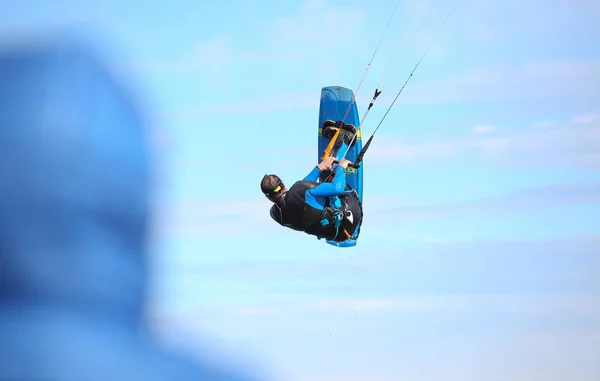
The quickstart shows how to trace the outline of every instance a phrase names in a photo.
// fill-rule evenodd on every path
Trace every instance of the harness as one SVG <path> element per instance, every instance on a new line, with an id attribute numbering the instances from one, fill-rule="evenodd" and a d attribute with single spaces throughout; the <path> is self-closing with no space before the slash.
<path id="1" fill-rule="evenodd" d="M 324 210 L 317 209 L 307 204 L 305 200 L 305 195 L 306 191 L 319 185 L 318 183 L 309 181 L 298 181 L 283 195 L 277 199 L 274 205 L 271 209 L 271 214 L 272 218 L 282 225 L 292 229 L 306 232 L 308 234 L 317 236 L 320 239 L 343 241 L 351 237 L 344 227 L 344 217 L 346 214 L 345 202 L 338 196 L 328 198 Z M 351 192 L 350 189 L 345 192 Z"/>
<path id="2" fill-rule="evenodd" d="M 356 191 L 348 186 L 347 187 L 343 195 L 336 197 L 332 197 L 330 200 L 330 206 L 335 212 L 335 225 L 336 231 L 335 236 L 331 239 L 332 241 L 341 242 L 351 238 L 353 239 L 357 239 L 359 234 L 362 221 L 362 206 L 358 200 Z M 352 229 L 352 234 L 348 233 L 348 229 Z M 352 220 L 347 219 L 352 215 Z M 354 221 L 354 217 L 359 220 Z M 356 195 L 356 199 L 352 198 Z"/>
<path id="3" fill-rule="evenodd" d="M 329 203 L 331 208 L 334 212 L 334 218 L 335 234 L 331 240 L 335 241 L 337 239 L 340 232 L 340 226 L 345 214 L 345 210 L 339 197 L 336 196 L 329 198 Z M 349 238 L 350 236 L 344 228 L 343 233 Z"/>

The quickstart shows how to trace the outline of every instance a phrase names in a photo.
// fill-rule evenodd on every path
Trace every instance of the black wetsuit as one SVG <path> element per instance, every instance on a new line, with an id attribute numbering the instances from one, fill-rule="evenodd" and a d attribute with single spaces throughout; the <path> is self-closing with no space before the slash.
<path id="1" fill-rule="evenodd" d="M 342 167 L 336 165 L 333 170 L 334 175 L 331 183 L 320 183 L 316 181 L 321 173 L 317 166 L 302 180 L 297 182 L 285 193 L 277 199 L 270 212 L 272 218 L 283 226 L 325 239 L 338 242 L 344 241 L 352 236 L 357 237 L 362 217 L 362 208 L 355 191 L 346 184 L 344 171 Z"/>

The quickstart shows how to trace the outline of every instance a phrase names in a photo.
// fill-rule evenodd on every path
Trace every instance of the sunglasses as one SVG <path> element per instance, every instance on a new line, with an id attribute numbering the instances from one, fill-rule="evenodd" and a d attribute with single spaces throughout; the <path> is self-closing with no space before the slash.
<path id="1" fill-rule="evenodd" d="M 276 187 L 273 191 L 270 192 L 265 194 L 268 198 L 274 198 L 279 192 L 285 188 L 283 181 L 279 180 L 279 181 Z"/>

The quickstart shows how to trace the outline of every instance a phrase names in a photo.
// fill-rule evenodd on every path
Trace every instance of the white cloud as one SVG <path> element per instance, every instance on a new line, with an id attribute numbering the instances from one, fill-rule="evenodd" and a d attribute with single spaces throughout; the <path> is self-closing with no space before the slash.
<path id="1" fill-rule="evenodd" d="M 156 212 L 153 222 L 153 232 L 155 237 L 165 236 L 182 238 L 187 237 L 200 237 L 231 236 L 233 231 L 237 237 L 246 235 L 273 234 L 276 228 L 281 228 L 270 218 L 269 211 L 272 204 L 267 200 L 261 197 L 260 199 L 226 200 L 220 199 L 214 202 L 207 202 L 206 198 L 189 198 L 164 202 Z"/>
<path id="2" fill-rule="evenodd" d="M 275 363 L 297 376 L 307 361 L 328 379 L 334 379 L 338 369 L 372 375 L 374 363 L 382 375 L 381 379 L 396 380 L 398 375 L 412 374 L 417 380 L 433 356 L 442 359 L 436 363 L 453 380 L 480 380 L 492 368 L 497 381 L 522 377 L 543 380 L 553 379 L 550 372 L 559 369 L 572 379 L 590 381 L 596 361 L 600 301 L 596 274 L 599 237 L 594 236 L 542 242 L 501 242 L 495 241 L 430 244 L 412 249 L 393 247 L 384 253 L 372 247 L 342 260 L 325 259 L 291 262 L 287 255 L 274 260 L 258 261 L 254 258 L 245 258 L 235 263 L 223 263 L 217 266 L 199 262 L 186 264 L 173 278 L 194 278 L 197 286 L 190 286 L 189 303 L 174 314 L 167 308 L 156 304 L 153 312 L 158 318 L 156 329 L 166 337 L 185 331 L 194 333 L 206 330 L 236 343 L 246 343 Z M 197 292 L 203 286 L 219 296 L 204 300 Z M 219 286 L 213 289 L 200 281 L 207 276 L 214 277 Z M 224 292 L 222 285 L 235 282 L 241 287 L 230 293 Z M 171 305 L 183 295 L 172 293 L 164 303 Z M 437 373 L 430 373 L 430 380 L 440 379 Z M 466 368 L 475 375 L 464 378 Z M 507 365 L 513 373 L 500 372 Z M 546 362 L 553 359 L 550 371 Z M 298 358 L 298 350 L 307 354 Z M 367 361 L 348 361 L 354 358 Z M 189 338 L 202 336 L 182 335 Z"/>
<path id="3" fill-rule="evenodd" d="M 491 125 L 485 124 L 481 124 L 474 126 L 472 130 L 474 134 L 486 134 L 497 131 L 499 129 L 496 127 Z"/>
<path id="4" fill-rule="evenodd" d="M 279 17 L 269 19 L 259 27 L 247 29 L 241 34 L 223 34 L 209 37 L 178 57 L 149 61 L 139 65 L 150 70 L 171 71 L 173 76 L 186 76 L 181 81 L 193 82 L 201 90 L 191 95 L 195 105 L 174 110 L 170 113 L 185 118 L 204 117 L 208 115 L 268 113 L 312 109 L 318 106 L 318 93 L 307 93 L 305 89 L 319 89 L 324 85 L 322 80 L 338 82 L 340 73 L 347 72 L 355 65 L 360 65 L 361 71 L 367 63 L 365 58 L 347 54 L 349 47 L 356 48 L 360 42 L 363 15 L 359 7 L 348 5 L 335 5 L 325 1 L 309 0 L 296 7 L 294 11 Z M 206 91 L 212 91 L 217 97 L 206 96 Z M 340 67 L 340 58 L 344 59 L 344 65 Z M 203 99 L 197 99 L 196 95 L 202 95 Z M 300 89 L 291 93 L 289 89 Z"/>
<path id="5" fill-rule="evenodd" d="M 360 23 L 363 17 L 361 10 L 349 6 L 330 5 L 327 1 L 308 0 L 294 13 L 272 19 L 259 29 L 246 29 L 242 35 L 224 34 L 212 36 L 198 44 L 189 54 L 173 60 L 147 62 L 148 66 L 159 69 L 174 70 L 187 70 L 203 68 L 221 68 L 225 71 L 235 67 L 241 68 L 247 65 L 261 64 L 263 70 L 273 70 L 283 65 L 303 66 L 313 64 L 307 71 L 323 66 L 333 68 L 337 65 L 327 65 L 328 60 L 323 57 L 338 57 L 356 38 L 360 32 Z M 324 38 L 324 34 L 333 34 L 337 39 L 339 30 L 338 26 L 339 20 L 344 20 L 345 25 L 352 25 L 352 28 L 345 28 L 339 37 L 339 43 L 332 45 L 330 39 Z M 261 43 L 249 45 L 246 43 L 248 37 Z"/>
<path id="6" fill-rule="evenodd" d="M 584 114 L 576 116 L 572 119 L 572 122 L 578 124 L 600 124 L 600 112 L 596 112 L 598 113 L 592 113 Z"/>
<path id="7" fill-rule="evenodd" d="M 571 313 L 600 315 L 600 301 L 597 294 L 577 294 L 559 293 L 537 294 L 482 294 L 419 295 L 407 297 L 381 298 L 359 298 L 337 299 L 318 302 L 314 304 L 314 308 L 320 309 L 353 312 L 374 312 L 397 311 L 404 313 L 462 314 L 485 313 L 520 313 L 550 314 Z"/>
<path id="8" fill-rule="evenodd" d="M 398 104 L 421 104 L 430 105 L 446 103 L 468 103 L 474 105 L 484 102 L 513 102 L 521 105 L 528 103 L 534 107 L 551 102 L 561 102 L 585 104 L 600 100 L 600 61 L 536 61 L 513 66 L 487 67 L 464 73 L 455 73 L 444 77 L 421 81 L 417 75 L 398 100 Z M 309 110 L 316 108 L 314 92 L 281 90 L 277 95 L 256 93 L 246 99 L 230 101 L 215 101 L 204 99 L 199 105 L 172 111 L 173 116 L 186 118 L 234 113 L 239 114 L 259 114 L 284 111 Z M 325 54 L 310 41 L 292 44 L 287 48 L 276 49 L 278 58 L 273 57 L 259 65 L 265 65 L 261 72 L 269 72 L 270 89 L 278 89 L 277 83 L 272 81 L 277 78 L 288 78 L 289 88 L 314 83 L 309 87 L 320 88 L 325 77 L 334 82 L 342 79 L 335 75 L 336 65 L 319 57 L 304 60 L 301 68 L 294 69 L 296 58 L 286 58 L 285 49 L 294 48 L 294 54 Z M 217 63 L 207 69 L 209 74 L 203 77 L 206 85 L 213 89 L 231 88 L 234 84 L 227 84 L 231 77 L 228 73 L 232 68 L 226 65 L 227 61 L 238 64 L 250 65 L 276 53 L 246 54 L 228 50 L 226 40 L 206 42 L 198 51 L 215 50 L 216 61 L 211 58 L 190 58 L 191 62 L 176 62 L 169 64 L 176 68 L 194 67 L 201 61 Z M 387 108 L 397 92 L 391 88 L 378 99 L 378 107 Z M 371 92 L 365 88 L 357 96 L 361 104 L 366 104 Z M 245 66 L 233 72 L 241 73 L 250 70 Z M 302 47 L 310 47 L 309 52 L 301 53 Z M 269 63 L 276 63 L 277 67 L 269 68 Z M 345 85 L 355 86 L 353 82 Z"/>
<path id="9" fill-rule="evenodd" d="M 600 72 L 600 61 L 595 60 L 587 61 L 533 61 L 510 65 L 506 64 L 494 67 L 486 67 L 463 73 L 454 73 L 444 77 L 421 81 L 418 76 L 412 81 L 398 103 L 413 104 L 431 104 L 449 102 L 469 102 L 475 104 L 482 102 L 545 102 L 553 100 L 576 101 L 588 101 L 592 99 L 600 100 L 600 76 L 596 73 Z M 389 103 L 391 99 L 382 96 L 380 103 Z"/>
<path id="10" fill-rule="evenodd" d="M 403 304 L 401 300 L 392 298 L 370 298 L 358 299 L 340 299 L 317 302 L 314 306 L 318 309 L 329 310 L 343 310 L 357 312 L 381 311 L 395 309 L 401 306 L 406 307 L 408 304 Z"/>
<path id="11" fill-rule="evenodd" d="M 195 49 L 193 62 L 197 62 L 200 65 L 206 67 L 217 68 L 229 63 L 236 59 L 236 54 L 232 44 L 231 37 L 224 35 L 217 35 L 208 40 L 207 40 L 202 43 Z"/>
<path id="12" fill-rule="evenodd" d="M 584 12 L 587 14 L 600 13 L 600 3 L 595 0 L 559 0 L 559 4 L 563 7 L 569 9 L 573 9 Z"/>
<path id="13" fill-rule="evenodd" d="M 369 159 L 380 165 L 402 162 L 426 162 L 446 160 L 463 156 L 471 157 L 476 161 L 484 159 L 486 164 L 505 167 L 523 168 L 534 167 L 564 167 L 594 169 L 600 168 L 600 119 L 596 112 L 584 115 L 577 116 L 566 122 L 557 122 L 543 121 L 523 130 L 506 129 L 493 131 L 486 127 L 486 134 L 459 137 L 448 140 L 411 142 L 406 140 L 397 140 L 387 137 L 378 141 L 376 148 L 371 149 Z M 474 127 L 480 131 L 482 127 Z"/>
<path id="14" fill-rule="evenodd" d="M 325 58 L 330 57 L 333 61 L 354 41 L 362 29 L 360 24 L 363 18 L 362 11 L 351 6 L 331 5 L 328 1 L 318 0 L 307 0 L 297 14 L 281 17 L 265 28 L 264 33 L 271 41 L 272 45 L 285 56 L 297 58 L 311 58 L 320 59 L 316 62 L 328 62 Z M 335 38 L 338 44 L 332 44 L 330 38 Z"/>
<path id="15" fill-rule="evenodd" d="M 560 125 L 557 121 L 553 120 L 542 120 L 532 124 L 532 128 L 535 129 L 541 129 L 555 127 L 559 127 Z"/>
<path id="16" fill-rule="evenodd" d="M 257 307 L 250 306 L 244 307 L 234 308 L 233 313 L 242 316 L 252 317 L 269 316 L 278 314 L 280 312 L 277 308 L 269 307 Z"/>
<path id="17" fill-rule="evenodd" d="M 307 93 L 301 92 L 281 92 L 274 94 L 235 101 L 212 103 L 211 102 L 187 108 L 180 108 L 176 109 L 170 113 L 172 117 L 178 119 L 201 118 L 211 116 L 234 115 L 270 115 L 281 112 L 289 112 L 301 110 L 314 110 L 318 105 L 318 92 Z"/>
<path id="18" fill-rule="evenodd" d="M 216 35 L 205 40 L 200 43 L 191 51 L 186 54 L 180 56 L 170 57 L 167 59 L 147 61 L 140 62 L 140 67 L 155 70 L 180 71 L 197 71 L 203 69 L 216 69 L 235 60 L 237 55 L 232 45 L 231 37 L 226 35 Z"/>
<path id="19" fill-rule="evenodd" d="M 533 187 L 511 192 L 500 196 L 488 197 L 466 201 L 431 205 L 419 205 L 409 204 L 402 206 L 389 208 L 389 204 L 376 203 L 370 210 L 379 215 L 390 214 L 394 216 L 397 221 L 438 218 L 444 219 L 462 217 L 486 217 L 510 214 L 523 214 L 538 211 L 546 211 L 568 205 L 600 205 L 600 183 L 588 183 L 584 184 L 567 184 Z"/>

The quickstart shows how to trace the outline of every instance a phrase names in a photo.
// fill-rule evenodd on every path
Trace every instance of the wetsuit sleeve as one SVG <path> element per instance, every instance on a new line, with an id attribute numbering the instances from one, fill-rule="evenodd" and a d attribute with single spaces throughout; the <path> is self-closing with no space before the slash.
<path id="1" fill-rule="evenodd" d="M 316 182 L 318 179 L 321 173 L 321 170 L 317 167 L 319 166 L 315 166 L 312 170 L 304 179 L 305 180 L 312 181 Z"/>
<path id="2" fill-rule="evenodd" d="M 331 183 L 326 182 L 320 184 L 316 187 L 307 191 L 307 193 L 314 197 L 330 197 L 339 195 L 343 193 L 345 188 L 346 183 L 345 172 L 343 167 L 336 165 L 334 168 L 334 175 Z"/>
<path id="3" fill-rule="evenodd" d="M 272 219 L 281 225 L 282 225 L 282 217 L 281 213 L 278 209 L 276 205 L 273 205 L 270 210 L 270 215 Z"/>

